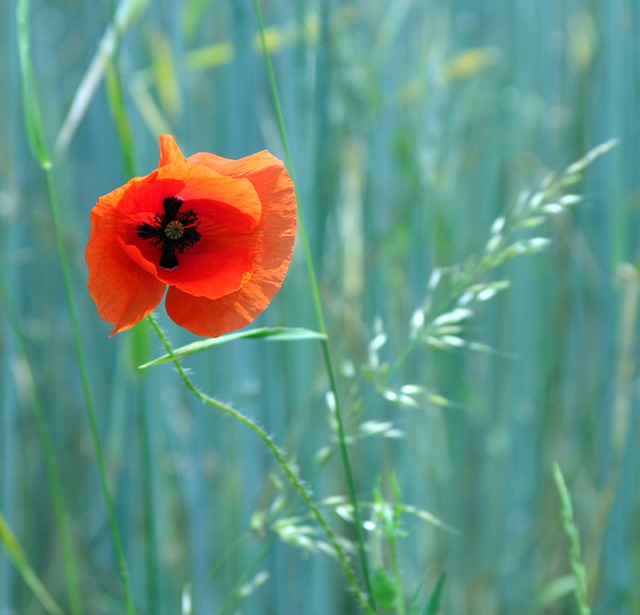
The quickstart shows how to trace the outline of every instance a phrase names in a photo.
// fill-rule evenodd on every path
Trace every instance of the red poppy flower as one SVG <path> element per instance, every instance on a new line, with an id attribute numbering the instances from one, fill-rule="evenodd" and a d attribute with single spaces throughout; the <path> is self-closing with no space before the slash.
<path id="1" fill-rule="evenodd" d="M 89 291 L 102 318 L 115 326 L 112 335 L 130 328 L 158 307 L 168 285 L 165 305 L 169 316 L 178 324 L 198 335 L 214 337 L 248 325 L 264 310 L 281 287 L 291 260 L 296 228 L 296 201 L 293 183 L 282 162 L 265 150 L 238 160 L 229 160 L 210 153 L 201 153 L 185 158 L 171 135 L 161 135 L 159 168 L 145 177 L 132 179 L 127 184 L 100 198 L 91 213 L 91 231 L 86 253 L 89 275 Z"/>

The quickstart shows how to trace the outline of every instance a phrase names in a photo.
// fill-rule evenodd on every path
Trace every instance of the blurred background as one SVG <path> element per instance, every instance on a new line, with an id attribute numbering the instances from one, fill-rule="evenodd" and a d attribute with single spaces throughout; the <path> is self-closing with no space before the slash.
<path id="1" fill-rule="evenodd" d="M 575 613 L 570 567 L 551 465 L 558 461 L 572 494 L 594 613 L 640 614 L 640 514 L 638 440 L 639 185 L 640 5 L 636 0 L 537 2 L 502 0 L 439 2 L 428 0 L 264 0 L 262 4 L 299 190 L 354 445 L 350 447 L 359 496 L 370 503 L 377 485 L 389 498 L 394 475 L 404 503 L 435 515 L 455 533 L 407 513 L 399 546 L 406 594 L 426 602 L 444 571 L 443 614 Z M 233 159 L 264 148 L 283 154 L 251 0 L 122 1 L 32 0 L 29 25 L 47 142 L 54 153 L 54 176 L 111 487 L 139 613 L 358 613 L 338 565 L 311 537 L 308 544 L 276 521 L 305 513 L 257 436 L 192 399 L 168 364 L 136 376 L 135 364 L 164 353 L 156 339 L 129 331 L 111 339 L 86 290 L 85 250 L 91 209 L 99 196 L 157 165 L 157 134 L 172 132 L 186 155 L 207 150 Z M 0 3 L 0 229 L 0 298 L 0 511 L 15 533 L 39 578 L 65 610 L 69 607 L 34 403 L 41 399 L 68 510 L 86 613 L 123 613 L 122 594 L 87 421 L 43 174 L 30 152 L 23 122 L 14 2 Z M 347 493 L 339 455 L 327 455 L 333 436 L 321 348 L 312 341 L 283 344 L 246 339 L 184 360 L 199 387 L 256 418 L 298 464 L 317 500 Z M 571 190 L 585 195 L 584 202 L 533 231 L 553 241 L 543 253 L 518 257 L 478 281 L 508 280 L 511 286 L 478 309 L 459 337 L 483 349 L 419 346 L 385 382 L 385 387 L 423 386 L 412 405 L 378 392 L 380 374 L 408 348 L 412 314 L 424 304 L 433 269 L 454 266 L 483 251 L 494 220 L 514 207 L 522 190 L 534 189 L 549 170 L 562 170 L 593 147 L 616 136 L 620 144 L 586 170 L 585 180 Z M 282 291 L 255 325 L 317 328 L 302 249 L 298 249 Z M 0 614 L 43 612 L 5 554 L 0 552 Z M 134 158 L 128 167 L 103 75 L 105 64 L 118 76 L 132 133 Z M 167 319 L 161 306 L 158 315 L 175 347 L 194 340 Z M 354 536 L 350 523 L 327 507 L 330 523 L 349 538 Z"/>

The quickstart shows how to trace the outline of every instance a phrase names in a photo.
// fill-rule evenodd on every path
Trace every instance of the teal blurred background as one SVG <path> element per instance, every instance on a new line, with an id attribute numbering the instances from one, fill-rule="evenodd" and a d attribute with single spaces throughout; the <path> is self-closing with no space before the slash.
<path id="1" fill-rule="evenodd" d="M 370 437 L 351 447 L 359 494 L 365 502 L 395 472 L 404 502 L 432 512 L 459 535 L 406 515 L 400 551 L 407 594 L 429 596 L 441 572 L 446 572 L 444 614 L 576 613 L 573 597 L 562 589 L 570 570 L 551 465 L 558 460 L 572 493 L 594 613 L 640 614 L 640 560 L 638 312 L 640 42 L 640 3 L 635 0 L 586 1 L 265 0 L 263 10 L 294 161 L 294 168 L 351 426 L 367 420 L 393 423 L 404 438 Z M 269 526 L 251 531 L 252 518 L 284 496 L 288 514 L 305 512 L 288 488 L 282 491 L 273 459 L 255 435 L 191 399 L 168 364 L 155 368 L 139 383 L 132 358 L 146 355 L 131 331 L 111 339 L 87 293 L 84 257 L 91 209 L 98 197 L 127 181 L 120 141 L 98 62 L 95 91 L 83 80 L 113 20 L 125 25 L 113 64 L 119 72 L 133 134 L 136 174 L 145 175 L 158 164 L 157 134 L 171 131 L 187 155 L 204 150 L 235 158 L 266 148 L 283 157 L 252 4 L 249 0 L 130 1 L 31 0 L 32 49 L 48 142 L 57 151 L 54 173 L 112 490 L 139 613 L 180 613 L 183 592 L 192 595 L 194 613 L 356 613 L 336 561 L 320 551 L 309 553 L 278 538 Z M 43 398 L 79 562 L 85 613 L 122 613 L 121 589 L 91 443 L 42 173 L 30 153 L 23 124 L 14 2 L 0 5 L 1 58 L 0 65 L 0 275 L 8 292 L 0 310 L 0 510 L 25 548 L 31 564 L 54 597 L 66 608 L 61 556 L 33 408 L 34 392 Z M 391 385 L 420 384 L 432 393 L 410 409 L 371 393 L 370 341 L 383 329 L 389 339 L 379 352 L 380 362 L 392 362 L 407 348 L 411 316 L 424 302 L 430 273 L 482 251 L 493 220 L 514 205 L 521 189 L 535 188 L 547 170 L 563 168 L 612 136 L 622 139 L 616 148 L 589 168 L 579 190 L 586 202 L 537 232 L 554 240 L 543 254 L 521 257 L 488 278 L 509 280 L 512 287 L 484 305 L 464 331 L 467 338 L 495 348 L 496 353 L 418 348 L 391 380 Z M 332 438 L 325 395 L 328 387 L 319 346 L 312 342 L 274 343 L 246 340 L 185 360 L 200 388 L 254 416 L 295 459 L 318 499 L 347 493 L 338 455 L 319 466 L 316 455 Z M 298 248 L 286 285 L 256 325 L 316 327 L 303 253 Z M 42 612 L 4 554 L 0 556 L 0 614 Z M 166 318 L 161 307 L 160 318 L 175 346 L 194 341 Z M 87 112 L 72 111 L 77 128 L 64 123 L 82 82 Z M 352 537 L 350 525 L 328 511 L 334 526 Z M 141 503 L 144 489 L 151 489 L 153 520 Z M 14 312 L 27 347 L 22 349 L 8 313 Z M 250 579 L 258 584 L 242 598 L 237 589 Z M 144 472 L 144 446 L 150 446 L 151 474 Z M 163 354 L 154 339 L 148 356 Z"/>

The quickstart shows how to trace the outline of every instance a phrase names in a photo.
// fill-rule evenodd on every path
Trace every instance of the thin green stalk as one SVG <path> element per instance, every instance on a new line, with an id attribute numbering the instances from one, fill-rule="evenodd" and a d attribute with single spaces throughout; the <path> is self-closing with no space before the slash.
<path id="1" fill-rule="evenodd" d="M 51 157 L 46 142 L 38 99 L 37 84 L 31 58 L 28 25 L 28 0 L 18 0 L 17 20 L 23 101 L 26 128 L 33 155 L 39 162 L 44 172 L 54 236 L 61 267 L 71 323 L 73 340 L 78 364 L 85 403 L 98 466 L 101 487 L 108 514 L 128 615 L 134 615 L 135 611 L 129 582 L 128 574 L 112 499 L 110 494 L 101 443 L 99 437 L 95 408 L 90 385 L 89 373 L 83 345 L 70 270 L 66 249 L 62 224 L 52 169 Z"/>
<path id="2" fill-rule="evenodd" d="M 62 227 L 52 171 L 50 167 L 44 169 L 55 240 L 62 271 L 66 296 L 68 304 L 74 345 L 78 363 L 90 430 L 96 457 L 102 493 L 105 501 L 121 579 L 128 615 L 136 615 L 130 586 L 128 573 L 116 517 L 115 509 L 109 488 L 105 463 L 99 434 L 95 407 L 90 385 L 89 372 L 80 331 L 79 320 L 75 300 L 69 265 L 65 248 Z"/>
<path id="3" fill-rule="evenodd" d="M 254 557 L 252 561 L 247 568 L 247 570 L 238 581 L 233 589 L 222 603 L 215 615 L 226 615 L 236 609 L 238 605 L 246 596 L 243 592 L 243 588 L 255 573 L 259 565 L 265 558 L 272 546 L 272 540 L 258 555 Z"/>
<path id="4" fill-rule="evenodd" d="M 128 116 L 119 72 L 116 66 L 117 56 L 113 61 L 107 64 L 106 71 L 106 83 L 110 109 L 118 132 L 123 160 L 124 175 L 128 178 L 135 176 L 135 168 L 132 131 Z"/>
<path id="5" fill-rule="evenodd" d="M 284 472 L 324 531 L 338 558 L 349 583 L 356 597 L 366 612 L 373 615 L 376 610 L 370 606 L 361 590 L 343 549 L 340 545 L 335 534 L 313 500 L 309 492 L 299 478 L 296 470 L 286 459 L 283 453 L 269 435 L 251 419 L 233 408 L 201 392 L 193 383 L 177 358 L 170 343 L 154 317 L 150 314 L 147 318 L 163 345 L 166 351 L 171 357 L 181 379 L 188 390 L 202 402 L 229 415 L 256 433 L 269 449 Z"/>
<path id="6" fill-rule="evenodd" d="M 69 603 L 72 615 L 81 615 L 83 611 L 80 595 L 80 589 L 76 562 L 69 524 L 69 520 L 64 500 L 58 467 L 56 461 L 50 431 L 45 417 L 44 402 L 32 380 L 31 393 L 38 434 L 44 457 L 45 469 L 47 473 L 56 523 L 60 536 Z M 30 374 L 33 374 L 33 364 L 28 353 L 27 344 L 19 324 L 16 314 L 10 301 L 4 278 L 0 276 L 0 300 L 16 339 L 22 355 Z"/>
<path id="7" fill-rule="evenodd" d="M 32 591 L 46 611 L 51 615 L 63 615 L 65 614 L 48 592 L 33 570 L 28 561 L 23 548 L 0 512 L 0 544 L 4 546 L 7 554 L 22 578 Z"/>
<path id="8" fill-rule="evenodd" d="M 361 516 L 355 484 L 346 442 L 346 437 L 340 400 L 321 299 L 309 241 L 299 197 L 297 198 L 298 208 L 299 235 L 305 256 L 309 281 L 319 330 L 324 336 L 321 342 L 324 360 L 329 382 L 329 386 L 335 401 L 335 413 L 338 429 L 338 440 L 354 518 L 354 523 L 359 554 L 365 586 L 368 594 L 370 607 L 374 612 L 376 608 L 372 586 Z M 291 177 L 296 185 L 293 163 L 273 66 L 266 38 L 265 29 L 259 0 L 253 0 L 260 36 L 262 51 L 264 56 L 286 163 Z"/>
<path id="9" fill-rule="evenodd" d="M 142 490 L 143 528 L 145 555 L 147 611 L 154 614 L 159 612 L 159 583 L 156 523 L 154 500 L 153 465 L 151 458 L 152 447 L 149 429 L 147 394 L 147 388 L 143 373 L 134 369 L 136 376 L 134 383 L 136 395 L 136 409 L 140 454 L 139 459 Z M 118 64 L 119 58 L 117 52 L 106 66 L 106 83 L 110 108 L 119 137 L 125 177 L 130 178 L 136 175 L 132 131 L 127 111 Z M 149 360 L 150 331 L 147 326 L 138 326 L 133 331 L 127 351 L 131 358 L 134 366 L 142 364 Z"/>
<path id="10" fill-rule="evenodd" d="M 398 545 L 397 539 L 400 525 L 399 519 L 402 512 L 402 502 L 400 488 L 395 474 L 391 474 L 389 480 L 393 496 L 393 506 L 391 514 L 385 529 L 385 534 L 387 538 L 396 591 L 396 603 L 397 615 L 406 615 L 405 597 L 402 583 L 403 577 L 400 563 Z"/>
<path id="11" fill-rule="evenodd" d="M 142 375 L 135 380 L 137 396 L 136 401 L 136 407 L 140 452 L 140 466 L 143 507 L 143 532 L 146 549 L 145 556 L 147 603 L 148 613 L 159 613 L 159 591 L 158 558 L 156 544 L 156 523 L 154 501 L 153 476 L 151 457 L 151 446 L 148 416 L 149 408 L 147 402 L 147 389 Z"/>
<path id="12" fill-rule="evenodd" d="M 85 114 L 102 79 L 103 73 L 108 67 L 118 49 L 123 35 L 139 17 L 146 7 L 148 0 L 122 0 L 115 9 L 112 21 L 107 28 L 98 45 L 96 52 L 83 77 L 78 87 L 59 132 L 53 150 L 53 161 L 59 160 L 66 150 L 76 130 Z"/>
<path id="13" fill-rule="evenodd" d="M 587 576 L 585 568 L 582 562 L 581 553 L 580 540 L 578 532 L 573 516 L 573 509 L 569 492 L 558 464 L 554 462 L 553 471 L 554 477 L 561 502 L 560 511 L 562 522 L 569 545 L 569 559 L 575 583 L 575 587 L 574 592 L 578 609 L 580 615 L 591 615 L 591 611 L 588 605 Z"/>

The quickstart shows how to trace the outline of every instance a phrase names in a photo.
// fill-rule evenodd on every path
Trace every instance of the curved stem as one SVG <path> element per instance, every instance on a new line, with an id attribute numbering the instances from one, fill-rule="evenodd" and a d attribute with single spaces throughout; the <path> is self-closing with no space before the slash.
<path id="1" fill-rule="evenodd" d="M 335 534 L 313 500 L 309 492 L 302 482 L 294 466 L 287 461 L 284 454 L 270 436 L 262 428 L 246 415 L 198 390 L 175 355 L 172 346 L 152 314 L 147 318 L 173 362 L 181 379 L 189 391 L 204 403 L 223 412 L 237 420 L 257 434 L 269 449 L 286 475 L 324 531 L 338 558 L 349 583 L 356 597 L 366 612 L 372 615 L 375 611 L 370 606 L 357 581 L 343 549 L 340 545 Z"/>

